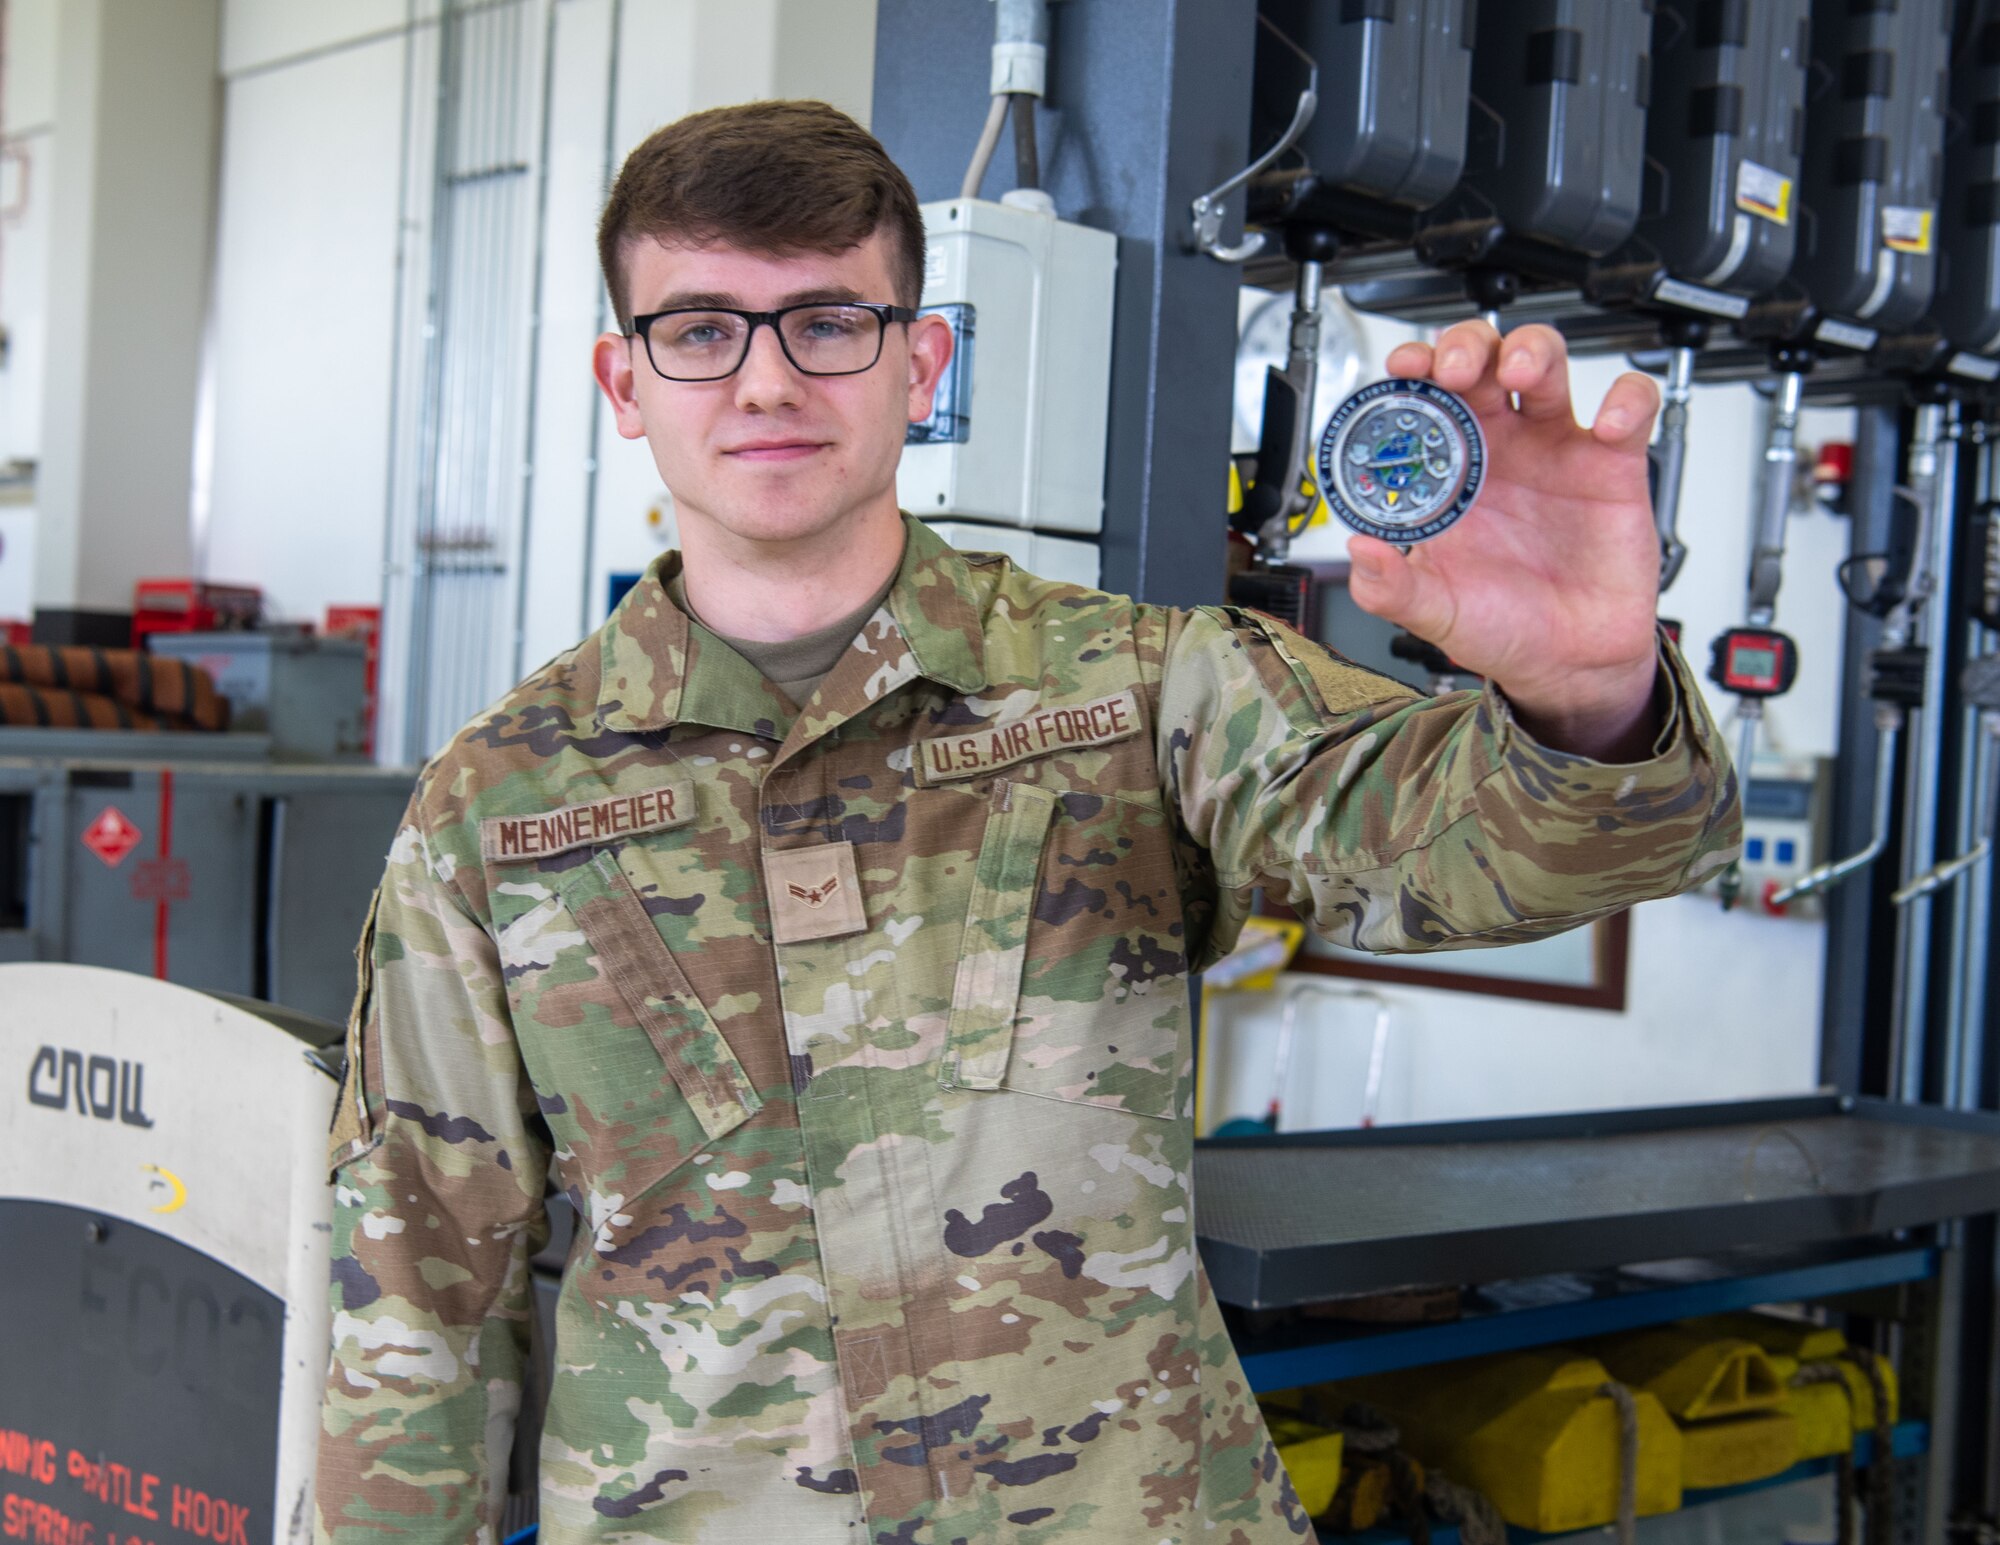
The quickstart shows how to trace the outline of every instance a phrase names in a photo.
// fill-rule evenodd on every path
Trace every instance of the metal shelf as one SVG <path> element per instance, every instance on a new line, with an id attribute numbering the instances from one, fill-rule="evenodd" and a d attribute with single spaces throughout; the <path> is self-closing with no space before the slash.
<path id="1" fill-rule="evenodd" d="M 1712 1259 L 1659 1263 L 1646 1269 L 1530 1278 L 1493 1284 L 1475 1293 L 1464 1317 L 1451 1322 L 1405 1327 L 1356 1326 L 1309 1322 L 1254 1335 L 1232 1323 L 1231 1336 L 1252 1389 L 1259 1393 L 1579 1339 L 1769 1304 L 1817 1299 L 1930 1279 L 1938 1270 L 1938 1252 L 1929 1246 L 1868 1248 L 1747 1250 Z"/>
<path id="2" fill-rule="evenodd" d="M 1834 1473 L 1836 1460 L 1830 1457 L 1806 1461 L 1774 1477 L 1736 1487 L 1686 1491 L 1680 1511 L 1725 1501 L 1732 1498 Z M 1926 1453 L 1929 1446 L 1929 1425 L 1920 1421 L 1904 1421 L 1892 1428 L 1892 1452 L 1897 1459 L 1909 1459 Z M 1600 1537 L 1607 1531 L 1597 1528 L 1553 1535 L 1512 1527 L 1508 1531 L 1510 1545 L 1525 1545 L 1529 1542 Z M 1408 1545 L 1409 1535 L 1394 1529 L 1378 1527 L 1358 1535 L 1337 1537 L 1361 1545 Z M 1449 1525 L 1433 1523 L 1429 1534 L 1433 1545 L 1459 1545 L 1460 1531 Z M 1855 1463 L 1865 1468 L 1873 1456 L 1873 1435 L 1863 1434 L 1856 1440 Z"/>
<path id="3" fill-rule="evenodd" d="M 1196 1214 L 1204 1262 L 1218 1298 L 1248 1308 L 1276 1308 L 1421 1284 L 1477 1283 L 1676 1257 L 1710 1256 L 1758 1245 L 1862 1240 L 2000 1208 L 2000 1119 L 1823 1094 L 1791 1099 L 1431 1126 L 1204 1140 L 1195 1151 Z"/>

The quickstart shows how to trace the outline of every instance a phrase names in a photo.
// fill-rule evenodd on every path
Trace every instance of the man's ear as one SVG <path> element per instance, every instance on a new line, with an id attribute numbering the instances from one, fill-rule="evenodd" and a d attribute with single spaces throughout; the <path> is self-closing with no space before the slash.
<path id="1" fill-rule="evenodd" d="M 929 417 L 938 383 L 954 352 L 955 336 L 949 323 L 940 315 L 928 314 L 920 316 L 906 325 L 909 333 L 909 369 L 907 415 L 910 423 L 920 423 Z"/>
<path id="2" fill-rule="evenodd" d="M 644 438 L 645 428 L 635 396 L 634 359 L 635 348 L 643 352 L 643 345 L 618 333 L 607 332 L 599 337 L 593 349 L 593 372 L 599 388 L 612 406 L 618 433 L 628 439 Z"/>

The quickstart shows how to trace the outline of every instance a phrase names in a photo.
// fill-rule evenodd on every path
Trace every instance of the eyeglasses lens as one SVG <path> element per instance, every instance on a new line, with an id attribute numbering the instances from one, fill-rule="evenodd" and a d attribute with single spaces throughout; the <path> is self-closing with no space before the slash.
<path id="1" fill-rule="evenodd" d="M 854 306 L 826 305 L 788 311 L 778 320 L 785 351 L 797 369 L 812 374 L 849 374 L 869 369 L 879 352 L 883 327 L 876 313 Z M 747 355 L 747 334 L 751 325 L 744 317 L 727 312 L 683 311 L 660 316 L 652 322 L 647 341 L 650 355 L 663 374 L 681 380 L 716 379 L 733 373 Z"/>

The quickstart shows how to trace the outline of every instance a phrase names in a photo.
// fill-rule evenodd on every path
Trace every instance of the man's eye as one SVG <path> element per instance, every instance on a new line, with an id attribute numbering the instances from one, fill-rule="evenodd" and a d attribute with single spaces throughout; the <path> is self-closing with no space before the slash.
<path id="1" fill-rule="evenodd" d="M 830 341 L 851 336 L 859 329 L 856 320 L 843 316 L 818 316 L 809 320 L 805 328 L 806 336 L 815 340 Z"/>
<path id="2" fill-rule="evenodd" d="M 673 340 L 677 345 L 699 347 L 721 342 L 724 336 L 722 329 L 713 323 L 704 322 L 684 325 L 675 335 Z"/>

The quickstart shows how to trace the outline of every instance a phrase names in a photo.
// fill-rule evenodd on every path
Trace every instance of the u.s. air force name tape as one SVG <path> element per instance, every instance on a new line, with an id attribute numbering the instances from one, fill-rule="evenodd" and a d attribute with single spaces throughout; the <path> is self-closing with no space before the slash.
<path id="1" fill-rule="evenodd" d="M 913 762 L 917 782 L 924 786 L 973 777 L 1043 753 L 1098 746 L 1119 741 L 1138 733 L 1141 727 L 1135 696 L 1129 690 L 1081 704 L 1046 708 L 1015 719 L 919 740 Z"/>
<path id="2" fill-rule="evenodd" d="M 655 788 L 525 816 L 488 817 L 481 821 L 481 853 L 487 861 L 536 858 L 619 837 L 667 829 L 692 821 L 697 813 L 691 779 L 679 779 Z"/>

